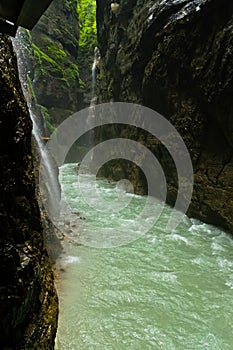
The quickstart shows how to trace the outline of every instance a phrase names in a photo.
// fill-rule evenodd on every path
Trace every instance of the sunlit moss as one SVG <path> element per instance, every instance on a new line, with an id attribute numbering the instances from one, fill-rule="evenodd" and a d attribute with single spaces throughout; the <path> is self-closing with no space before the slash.
<path id="1" fill-rule="evenodd" d="M 34 44 L 32 45 L 33 49 L 33 53 L 34 55 L 37 59 L 40 66 L 44 66 L 43 65 L 45 62 L 48 63 L 54 68 L 62 72 L 62 70 L 61 68 L 53 58 L 52 58 L 39 48 L 37 45 Z"/>
<path id="2" fill-rule="evenodd" d="M 61 49 L 59 49 L 54 43 L 53 45 L 47 46 L 47 48 L 48 52 L 52 54 L 53 57 L 58 59 L 61 58 L 66 57 L 67 55 L 65 51 Z"/>

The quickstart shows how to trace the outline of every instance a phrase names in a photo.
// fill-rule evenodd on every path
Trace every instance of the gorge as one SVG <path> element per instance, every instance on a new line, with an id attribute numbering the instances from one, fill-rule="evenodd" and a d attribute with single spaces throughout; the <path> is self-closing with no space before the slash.
<path id="1" fill-rule="evenodd" d="M 18 34 L 20 58 L 25 64 L 24 75 L 30 100 L 36 108 L 41 129 L 41 138 L 48 139 L 69 116 L 89 106 L 95 91 L 97 104 L 124 102 L 145 106 L 159 113 L 173 125 L 181 136 L 190 154 L 194 173 L 194 189 L 187 215 L 173 233 L 164 231 L 163 221 L 170 215 L 169 207 L 165 206 L 164 212 L 157 224 L 137 241 L 107 249 L 96 249 L 94 243 L 108 226 L 114 234 L 133 235 L 154 217 L 153 211 L 143 218 L 137 227 L 132 224 L 148 192 L 147 180 L 140 167 L 125 159 L 113 159 L 99 169 L 97 187 L 110 204 L 105 214 L 89 210 L 76 186 L 82 174 L 77 174 L 77 162 L 81 162 L 90 145 L 90 136 L 85 134 L 78 143 L 73 146 L 59 170 L 62 194 L 71 206 L 71 218 L 75 218 L 76 228 L 68 216 L 64 218 L 63 252 L 57 260 L 57 285 L 60 301 L 60 317 L 56 347 L 62 350 L 79 349 L 232 349 L 232 291 L 233 167 L 233 111 L 232 107 L 233 69 L 233 4 L 226 0 L 133 0 L 105 1 L 78 0 L 68 1 L 54 0 L 31 33 L 21 28 Z M 39 208 L 36 187 L 34 153 L 31 144 L 32 124 L 18 78 L 16 59 L 10 40 L 6 35 L 0 34 L 1 64 L 0 68 L 1 100 L 0 118 L 1 142 L 1 236 L 0 256 L 2 262 L 0 317 L 1 326 L 0 343 L 2 349 L 53 349 L 57 326 L 58 304 L 51 265 L 45 245 L 47 232 Z M 174 161 L 162 143 L 145 130 L 129 125 L 112 123 L 94 128 L 94 146 L 111 139 L 130 139 L 150 150 L 156 157 L 165 174 L 167 189 L 166 202 L 173 207 L 179 190 L 177 171 Z M 111 211 L 115 200 L 120 202 L 118 195 L 133 201 L 126 212 L 118 215 Z M 122 179 L 130 180 L 135 193 L 114 192 L 115 183 Z M 95 67 L 96 88 L 93 89 L 91 73 L 94 51 L 97 45 L 98 51 Z M 97 201 L 87 173 L 87 196 L 93 203 Z M 146 162 L 146 153 L 141 156 L 140 163 Z M 153 198 L 153 208 L 161 205 Z M 119 151 L 126 145 L 119 142 Z"/>

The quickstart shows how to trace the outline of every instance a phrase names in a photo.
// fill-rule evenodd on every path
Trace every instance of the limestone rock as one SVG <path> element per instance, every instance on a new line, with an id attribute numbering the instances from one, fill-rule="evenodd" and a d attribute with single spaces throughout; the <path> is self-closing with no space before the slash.
<path id="1" fill-rule="evenodd" d="M 98 79 L 99 102 L 117 101 L 138 103 L 154 109 L 168 119 L 177 129 L 187 146 L 193 162 L 195 182 L 193 197 L 188 214 L 232 231 L 233 225 L 232 167 L 233 125 L 232 93 L 233 89 L 233 3 L 226 0 L 195 0 L 143 1 L 139 0 L 121 1 L 117 13 L 112 13 L 109 2 L 97 0 L 98 38 L 101 57 Z M 167 202 L 173 204 L 177 194 L 176 171 L 167 153 L 156 140 L 146 133 L 140 132 L 136 135 L 132 128 L 115 128 L 114 136 L 121 137 L 123 134 L 136 140 L 143 138 L 146 146 L 154 152 L 166 172 L 168 187 Z M 124 172 L 128 169 L 128 177 L 135 182 L 134 188 L 141 186 L 146 193 L 146 186 L 141 176 L 137 176 L 132 166 L 123 165 Z M 109 130 L 112 135 L 112 127 L 106 131 L 97 130 L 96 137 L 98 142 L 104 139 Z M 102 170 L 102 174 L 114 178 L 115 166 L 110 166 Z"/>

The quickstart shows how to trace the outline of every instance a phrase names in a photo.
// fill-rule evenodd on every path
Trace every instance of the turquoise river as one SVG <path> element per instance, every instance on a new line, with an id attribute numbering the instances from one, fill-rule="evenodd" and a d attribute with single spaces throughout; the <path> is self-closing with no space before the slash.
<path id="1" fill-rule="evenodd" d="M 125 244 L 115 244 L 111 247 L 95 247 L 95 236 L 99 236 L 102 228 L 109 227 L 110 232 L 119 232 L 124 226 L 124 235 L 131 237 L 148 218 L 143 217 L 137 229 L 133 223 L 135 217 L 143 207 L 146 197 L 129 194 L 120 189 L 122 195 L 130 199 L 129 204 L 118 213 L 111 211 L 112 204 L 116 199 L 116 186 L 104 180 L 97 181 L 98 193 L 104 197 L 110 208 L 104 214 L 86 203 L 78 185 L 80 176 L 86 177 L 85 187 L 90 200 L 95 201 L 95 191 L 89 187 L 88 175 L 78 175 L 73 164 L 66 164 L 60 170 L 60 179 L 62 187 L 62 194 L 70 208 L 64 215 L 64 229 L 67 233 L 62 242 L 64 250 L 57 262 L 58 279 L 57 284 L 60 303 L 59 325 L 56 343 L 56 350 L 196 350 L 233 350 L 233 239 L 218 228 L 185 217 L 173 233 L 165 231 L 164 224 L 171 213 L 171 208 L 165 207 L 160 218 L 149 231 L 137 239 Z M 152 199 L 151 207 L 160 205 L 156 199 Z"/>

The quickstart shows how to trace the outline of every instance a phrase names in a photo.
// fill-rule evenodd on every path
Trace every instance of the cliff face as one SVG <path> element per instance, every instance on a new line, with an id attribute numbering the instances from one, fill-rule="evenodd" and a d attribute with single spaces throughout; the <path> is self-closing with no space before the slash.
<path id="1" fill-rule="evenodd" d="M 31 149 L 31 133 L 32 125 L 18 77 L 16 58 L 10 40 L 5 36 L 0 34 L 0 53 L 1 57 L 0 76 L 1 99 L 0 104 L 0 136 L 1 149 L 0 164 L 1 178 L 0 182 L 1 194 L 1 221 L 0 254 L 1 268 L 0 287 L 1 291 L 0 296 L 0 339 L 1 349 L 52 349 L 56 332 L 58 308 L 56 292 L 54 288 L 53 276 L 44 244 L 44 239 L 39 211 L 35 196 L 35 185 Z"/>
<path id="2" fill-rule="evenodd" d="M 28 66 L 28 76 L 31 80 L 33 89 L 34 89 L 38 104 L 46 108 L 45 112 L 45 116 L 47 115 L 48 121 L 52 126 L 56 126 L 68 116 L 77 110 L 78 105 L 83 104 L 83 98 L 82 83 L 79 73 L 79 68 L 77 62 L 78 49 L 79 29 L 77 11 L 77 1 L 66 1 L 54 0 L 32 31 L 29 40 L 32 46 L 27 58 Z"/>
<path id="3" fill-rule="evenodd" d="M 113 101 L 132 102 L 147 106 L 162 114 L 174 125 L 184 140 L 192 158 L 195 184 L 192 202 L 189 209 L 189 215 L 231 230 L 233 229 L 233 157 L 233 111 L 232 104 L 233 76 L 233 3 L 226 0 L 179 0 L 159 1 L 121 0 L 116 11 L 111 10 L 110 3 L 103 0 L 97 0 L 98 37 L 101 56 L 98 79 L 99 102 Z M 176 171 L 170 163 L 168 154 L 146 132 L 124 128 L 105 131 L 98 131 L 97 136 L 98 141 L 105 138 L 106 134 L 116 137 L 133 136 L 134 139 L 141 141 L 158 156 L 160 162 L 164 167 L 168 184 L 167 202 L 173 204 L 176 196 Z M 102 174 L 114 178 L 119 172 L 132 179 L 138 192 L 146 192 L 146 185 L 140 174 L 137 174 L 132 165 L 127 166 L 122 162 L 114 162 L 102 170 Z"/>
<path id="4" fill-rule="evenodd" d="M 85 107 L 90 104 L 91 78 L 91 69 L 94 49 L 96 42 L 95 1 L 91 0 L 68 1 L 54 0 L 37 24 L 30 33 L 22 28 L 18 36 L 19 42 L 20 56 L 24 57 L 25 67 L 25 75 L 32 94 L 34 95 L 36 102 L 40 107 L 46 121 L 48 132 L 53 132 L 55 127 L 72 114 Z"/>

